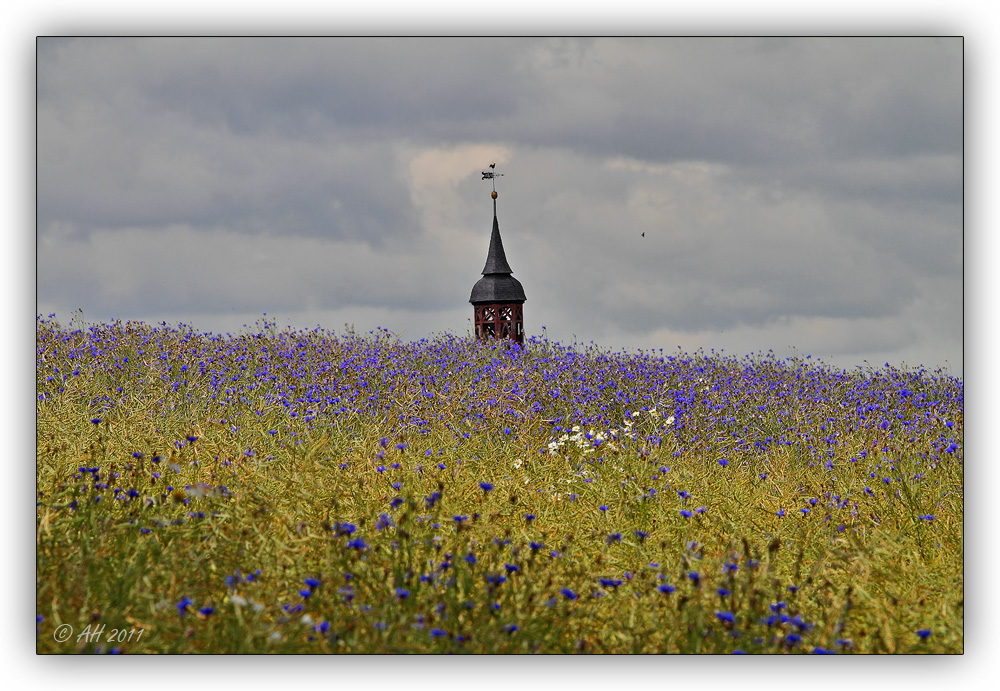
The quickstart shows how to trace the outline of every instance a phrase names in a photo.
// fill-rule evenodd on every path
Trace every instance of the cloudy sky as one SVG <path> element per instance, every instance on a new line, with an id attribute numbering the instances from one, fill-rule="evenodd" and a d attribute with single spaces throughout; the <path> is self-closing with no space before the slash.
<path id="1" fill-rule="evenodd" d="M 963 370 L 963 42 L 960 38 L 650 39 L 335 38 L 41 39 L 37 42 L 37 311 L 67 322 L 78 307 L 87 321 L 123 319 L 190 324 L 204 331 L 234 332 L 266 315 L 282 326 L 371 329 L 381 325 L 408 341 L 438 332 L 467 333 L 472 315 L 469 294 L 485 263 L 492 220 L 491 188 L 480 172 L 497 162 L 498 218 L 508 261 L 526 291 L 526 333 L 611 347 L 809 354 L 841 367 L 890 362 Z"/>

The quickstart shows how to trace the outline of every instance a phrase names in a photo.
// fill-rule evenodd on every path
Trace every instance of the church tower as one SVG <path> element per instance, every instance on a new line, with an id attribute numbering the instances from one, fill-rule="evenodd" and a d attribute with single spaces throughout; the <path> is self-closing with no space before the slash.
<path id="1" fill-rule="evenodd" d="M 475 334 L 478 339 L 507 338 L 519 343 L 524 342 L 523 304 L 527 300 L 520 282 L 511 275 L 512 271 L 506 259 L 497 220 L 495 179 L 503 174 L 495 172 L 495 164 L 491 164 L 489 172 L 483 172 L 483 180 L 489 179 L 493 181 L 492 195 L 494 212 L 492 230 L 486 264 L 482 272 L 483 277 L 473 286 L 470 302 L 474 307 Z"/>

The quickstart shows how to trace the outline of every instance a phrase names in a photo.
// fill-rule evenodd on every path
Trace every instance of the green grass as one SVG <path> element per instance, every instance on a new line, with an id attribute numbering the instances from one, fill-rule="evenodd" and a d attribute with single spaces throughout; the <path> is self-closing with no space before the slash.
<path id="1" fill-rule="evenodd" d="M 275 331 L 221 338 L 175 328 L 116 323 L 72 330 L 40 319 L 37 330 L 37 650 L 45 654 L 117 649 L 129 653 L 563 653 L 709 653 L 750 652 L 959 653 L 963 651 L 963 526 L 962 383 L 938 372 L 840 372 L 801 360 L 607 353 L 533 341 L 526 349 L 445 337 L 416 344 L 400 344 L 387 336 Z M 575 424 L 604 437 L 599 445 L 569 429 Z M 132 641 L 109 641 L 112 631 L 131 633 Z M 55 640 L 63 624 L 74 630 L 68 641 Z"/>

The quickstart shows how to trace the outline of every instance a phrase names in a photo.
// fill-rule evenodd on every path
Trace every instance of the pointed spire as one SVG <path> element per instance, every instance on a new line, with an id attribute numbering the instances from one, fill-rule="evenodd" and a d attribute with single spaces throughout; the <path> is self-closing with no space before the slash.
<path id="1" fill-rule="evenodd" d="M 495 303 L 523 303 L 527 300 L 520 282 L 512 276 L 512 270 L 507 262 L 500 234 L 496 210 L 497 194 L 495 190 L 491 193 L 494 203 L 494 216 L 491 237 L 486 264 L 482 272 L 483 277 L 474 285 L 470 301 L 473 305 Z M 483 172 L 484 179 L 492 179 L 497 174 Z"/>
<path id="2" fill-rule="evenodd" d="M 512 274 L 512 270 L 507 262 L 499 230 L 497 217 L 495 212 L 494 216 L 491 237 L 486 264 L 482 272 L 483 275 L 492 274 Z"/>

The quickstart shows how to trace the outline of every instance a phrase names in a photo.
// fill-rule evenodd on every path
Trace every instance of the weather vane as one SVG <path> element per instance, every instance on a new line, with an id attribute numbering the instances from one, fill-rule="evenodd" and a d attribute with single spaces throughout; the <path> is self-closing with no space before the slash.
<path id="1" fill-rule="evenodd" d="M 504 173 L 498 173 L 494 170 L 497 163 L 493 162 L 489 165 L 490 171 L 483 171 L 483 180 L 491 180 L 493 185 L 493 190 L 491 195 L 494 200 L 497 198 L 497 194 L 495 184 L 496 177 L 502 177 Z"/>

